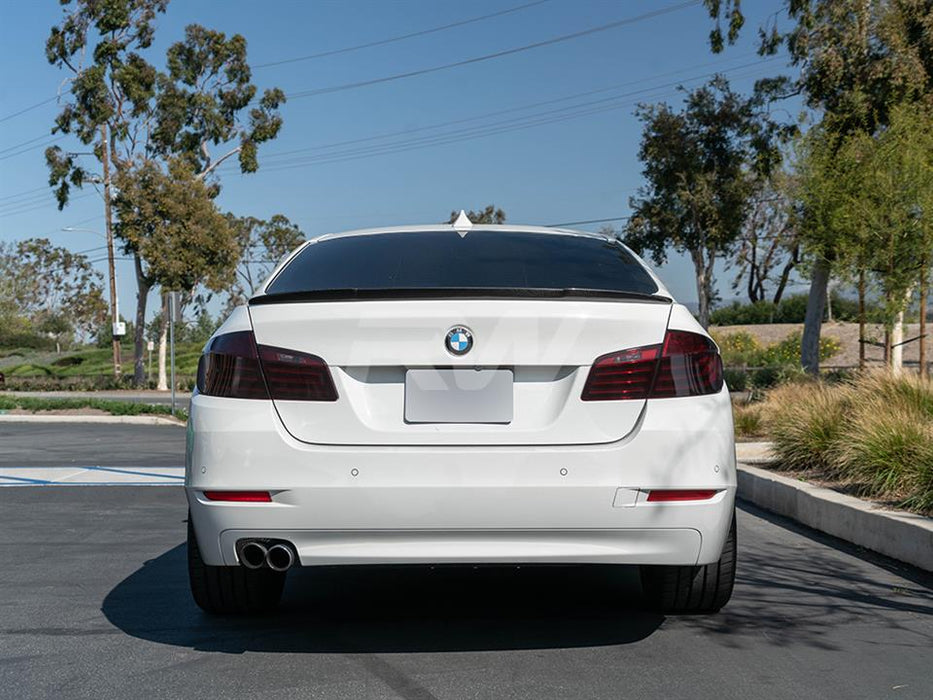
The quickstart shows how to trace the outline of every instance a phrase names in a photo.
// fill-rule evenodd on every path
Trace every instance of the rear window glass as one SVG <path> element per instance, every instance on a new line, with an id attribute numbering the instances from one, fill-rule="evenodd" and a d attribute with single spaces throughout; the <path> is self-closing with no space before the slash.
<path id="1" fill-rule="evenodd" d="M 623 293 L 654 294 L 659 289 L 644 268 L 629 251 L 617 243 L 600 238 L 557 234 L 474 230 L 463 237 L 454 231 L 388 233 L 340 237 L 308 245 L 277 275 L 266 290 L 268 294 L 325 293 L 341 290 L 466 290 L 478 289 L 501 290 L 592 290 Z"/>

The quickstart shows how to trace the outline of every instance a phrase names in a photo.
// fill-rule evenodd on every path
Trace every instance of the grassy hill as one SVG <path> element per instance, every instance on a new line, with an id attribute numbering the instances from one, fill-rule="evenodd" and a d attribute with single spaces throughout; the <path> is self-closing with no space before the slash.
<path id="1" fill-rule="evenodd" d="M 17 389 L 71 388 L 78 389 L 111 388 L 115 385 L 112 376 L 112 348 L 83 347 L 78 349 L 57 353 L 53 351 L 39 351 L 32 349 L 10 348 L 0 349 L 0 370 L 6 377 L 6 389 Z M 176 374 L 183 384 L 193 380 L 203 345 L 199 343 L 181 343 L 176 345 Z M 133 372 L 133 347 L 124 343 L 121 353 L 123 377 L 131 377 Z M 152 352 L 152 371 L 154 380 L 158 371 L 157 352 Z M 149 366 L 147 352 L 145 366 Z"/>

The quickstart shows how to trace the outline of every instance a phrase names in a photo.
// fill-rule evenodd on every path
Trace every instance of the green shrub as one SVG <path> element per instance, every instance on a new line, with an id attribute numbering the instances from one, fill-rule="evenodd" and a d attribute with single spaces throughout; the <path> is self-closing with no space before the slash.
<path id="1" fill-rule="evenodd" d="M 793 332 L 783 340 L 766 348 L 760 357 L 762 365 L 791 365 L 800 366 L 801 360 L 801 350 L 802 332 Z M 820 340 L 820 360 L 825 361 L 838 354 L 842 347 L 840 341 L 832 337 L 822 336 Z"/>
<path id="2" fill-rule="evenodd" d="M 761 301 L 753 303 L 742 303 L 734 300 L 730 305 L 716 309 L 711 312 L 710 319 L 712 324 L 721 326 L 766 324 L 775 322 L 773 318 L 777 308 L 774 304 L 766 301 Z"/>
<path id="3" fill-rule="evenodd" d="M 793 332 L 780 342 L 763 347 L 752 334 L 746 331 L 737 331 L 728 333 L 713 332 L 713 337 L 719 346 L 725 367 L 763 367 L 771 369 L 765 376 L 779 377 L 781 373 L 777 368 L 786 368 L 784 374 L 794 373 L 793 368 L 799 368 L 801 363 L 801 332 Z M 841 349 L 841 343 L 835 338 L 823 336 L 820 341 L 820 358 L 824 361 L 836 355 Z M 776 381 L 759 380 L 758 386 L 772 386 Z"/>
<path id="4" fill-rule="evenodd" d="M 100 399 L 94 398 L 43 398 L 0 394 L 0 411 L 18 409 L 34 412 L 38 411 L 67 410 L 86 408 L 96 409 L 114 415 L 138 415 L 145 414 L 168 415 L 172 412 L 168 406 Z M 183 411 L 176 410 L 176 415 L 184 421 L 188 415 Z"/>
<path id="5" fill-rule="evenodd" d="M 750 333 L 746 331 L 738 331 L 725 334 L 713 333 L 713 337 L 719 346 L 724 365 L 730 367 L 748 365 L 754 366 L 758 361 L 762 351 L 762 347 L 756 338 Z"/>
<path id="6" fill-rule="evenodd" d="M 83 363 L 86 358 L 75 355 L 69 355 L 57 359 L 51 363 L 52 365 L 58 367 L 66 367 L 75 366 Z"/>
<path id="7" fill-rule="evenodd" d="M 744 391 L 749 388 L 749 380 L 748 373 L 741 369 L 726 368 L 724 371 L 724 379 L 726 384 L 731 391 Z"/>
<path id="8" fill-rule="evenodd" d="M 776 305 L 768 301 L 761 301 L 753 303 L 743 303 L 736 301 L 727 306 L 716 309 L 711 313 L 711 323 L 715 325 L 754 325 L 774 323 L 804 323 L 808 294 L 787 295 Z M 858 321 L 858 301 L 833 292 L 832 297 L 833 320 L 840 321 Z M 867 319 L 872 322 L 877 322 L 883 319 L 882 309 L 875 304 L 868 304 L 866 311 Z"/>

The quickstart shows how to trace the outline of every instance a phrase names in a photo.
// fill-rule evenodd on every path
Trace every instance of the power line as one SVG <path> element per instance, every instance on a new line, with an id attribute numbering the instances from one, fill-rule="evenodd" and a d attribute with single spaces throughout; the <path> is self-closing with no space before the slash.
<path id="1" fill-rule="evenodd" d="M 47 189 L 46 185 L 17 193 L 0 197 L 0 202 L 5 201 L 9 199 L 13 199 L 21 196 L 37 192 Z"/>
<path id="2" fill-rule="evenodd" d="M 37 205 L 29 206 L 25 208 L 13 211 L 8 211 L 0 214 L 0 218 L 7 218 L 18 215 L 47 208 L 48 204 L 43 203 Z M 78 195 L 71 197 L 69 201 L 75 201 L 86 198 L 96 193 L 91 192 Z"/>
<path id="3" fill-rule="evenodd" d="M 623 108 L 639 100 L 619 101 L 639 94 L 642 100 L 647 97 L 663 97 L 663 94 L 648 95 L 647 93 L 682 83 L 702 79 L 713 74 L 706 74 L 664 85 L 651 87 L 607 98 L 585 102 L 539 113 L 429 136 L 425 136 L 362 148 L 326 153 L 273 163 L 258 172 L 273 172 L 307 166 L 320 163 L 333 163 L 401 152 L 478 138 L 575 119 L 590 115 Z M 330 146 L 320 146 L 315 150 L 326 150 Z M 737 70 L 746 66 L 739 66 L 729 70 Z M 232 166 L 224 171 L 232 172 Z"/>
<path id="4" fill-rule="evenodd" d="M 570 226 L 612 222 L 629 220 L 632 216 L 624 216 L 622 217 L 614 217 L 597 219 L 593 219 L 576 221 L 557 223 L 545 224 L 545 226 L 557 228 Z"/>
<path id="5" fill-rule="evenodd" d="M 38 148 L 43 148 L 63 139 L 65 135 L 57 135 L 59 136 L 49 137 L 48 141 L 27 147 L 15 152 L 0 156 L 0 161 L 15 157 L 34 150 Z M 9 148 L 18 148 L 21 144 L 17 145 Z"/>
<path id="6" fill-rule="evenodd" d="M 514 13 L 550 2 L 552 0 L 535 0 L 520 5 L 495 12 L 418 31 L 374 41 L 313 54 L 263 63 L 254 65 L 253 69 L 265 68 L 322 58 L 393 43 L 450 29 Z M 0 122 L 8 120 L 44 105 L 58 98 L 58 96 L 48 99 L 2 118 Z M 49 135 L 45 134 L 17 145 L 0 150 L 0 154 L 39 140 Z"/>
<path id="7" fill-rule="evenodd" d="M 9 147 L 0 150 L 0 154 L 7 153 L 7 152 L 43 139 L 49 138 L 52 135 L 47 132 L 39 136 Z"/>
<path id="8" fill-rule="evenodd" d="M 273 158 L 285 155 L 320 150 L 326 150 L 342 146 L 366 142 L 441 128 L 549 105 L 606 92 L 688 72 L 693 70 L 731 62 L 739 58 L 748 58 L 755 54 L 746 54 L 739 57 L 714 61 L 649 76 L 639 79 L 551 99 L 485 113 L 478 115 L 417 127 L 325 144 L 264 154 L 264 158 Z M 735 66 L 721 72 L 726 72 L 763 64 L 780 59 L 771 58 Z M 709 72 L 702 77 L 707 77 L 714 74 Z M 686 82 L 696 78 L 687 78 Z"/>
<path id="9" fill-rule="evenodd" d="M 300 91 L 287 94 L 288 99 L 298 99 L 360 88 L 433 73 L 495 59 L 580 38 L 667 14 L 699 4 L 699 0 L 690 0 L 639 15 L 618 20 L 579 31 L 528 44 L 446 64 L 360 81 L 325 87 Z"/>
<path id="10" fill-rule="evenodd" d="M 311 60 L 347 53 L 363 49 L 389 44 L 454 28 L 502 16 L 513 13 L 549 2 L 551 0 L 537 0 L 492 13 L 446 24 L 431 28 L 370 42 L 308 55 L 257 64 L 253 67 L 258 69 Z"/>
<path id="11" fill-rule="evenodd" d="M 12 113 L 0 118 L 0 123 L 21 115 L 45 105 L 58 99 L 58 95 L 52 97 Z"/>
<path id="12" fill-rule="evenodd" d="M 674 5 L 573 33 L 526 45 L 452 63 L 383 77 L 339 85 L 302 91 L 287 95 L 292 99 L 296 99 L 358 88 L 436 72 L 456 67 L 494 59 L 590 35 L 666 14 L 699 4 L 700 0 L 690 0 Z M 2 122 L 28 112 L 58 99 L 57 95 L 0 118 Z M 548 0 L 540 0 L 537 2 L 529 3 L 490 15 L 462 21 L 463 24 L 521 10 Z M 361 45 L 335 51 L 343 53 L 365 47 Z M 388 43 L 401 40 L 399 36 L 375 43 Z M 312 57 L 301 57 L 282 61 L 305 60 Z M 269 64 L 260 64 L 255 67 L 263 67 L 273 65 L 279 62 L 273 62 Z M 421 32 L 441 31 L 442 27 Z M 457 22 L 449 26 L 458 26 Z"/>
<path id="13" fill-rule="evenodd" d="M 45 187 L 47 191 L 40 194 L 5 203 L 0 205 L 0 210 L 5 210 L 9 211 L 23 207 L 47 201 L 51 192 Z"/>

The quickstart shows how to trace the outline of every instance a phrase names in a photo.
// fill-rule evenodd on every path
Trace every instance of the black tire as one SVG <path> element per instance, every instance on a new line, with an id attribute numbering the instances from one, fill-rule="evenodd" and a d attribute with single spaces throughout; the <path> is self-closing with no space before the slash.
<path id="1" fill-rule="evenodd" d="M 211 566 L 203 563 L 192 524 L 189 516 L 187 532 L 187 557 L 190 587 L 195 602 L 205 612 L 220 615 L 257 614 L 274 610 L 278 604 L 284 587 L 286 574 L 268 569 L 251 570 L 241 566 Z"/>
<path id="2" fill-rule="evenodd" d="M 737 543 L 735 514 L 719 561 L 701 566 L 641 566 L 641 579 L 644 598 L 652 608 L 664 613 L 694 614 L 718 612 L 731 598 L 735 579 Z"/>

